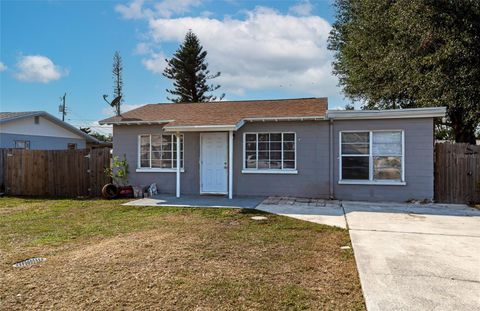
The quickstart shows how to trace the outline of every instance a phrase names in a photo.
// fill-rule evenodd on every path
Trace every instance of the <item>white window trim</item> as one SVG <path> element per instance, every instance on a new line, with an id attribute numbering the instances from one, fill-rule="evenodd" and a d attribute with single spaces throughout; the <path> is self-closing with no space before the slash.
<path id="1" fill-rule="evenodd" d="M 153 134 L 149 134 L 144 133 L 138 135 L 137 140 L 137 165 L 136 172 L 147 173 L 174 173 L 178 170 L 176 168 L 151 168 L 151 149 L 152 148 L 151 141 L 151 135 L 176 135 L 169 133 L 163 133 L 159 134 L 155 133 Z M 150 143 L 149 141 L 150 149 L 149 153 L 150 155 L 149 161 L 150 167 L 141 167 L 141 136 L 146 136 L 149 135 Z M 183 139 L 183 149 L 181 150 L 183 154 L 183 158 L 181 159 L 185 167 L 184 159 L 185 155 L 184 151 L 185 145 L 185 139 L 183 134 L 180 135 Z M 181 167 L 180 171 L 185 173 L 184 167 Z"/>
<path id="2" fill-rule="evenodd" d="M 294 169 L 244 169 L 243 168 L 242 173 L 247 174 L 298 174 L 298 170 Z"/>
<path id="3" fill-rule="evenodd" d="M 17 149 L 30 150 L 30 142 L 31 144 L 30 140 L 14 140 L 14 149 Z M 19 143 L 23 144 L 23 147 L 17 147 L 17 143 Z"/>
<path id="4" fill-rule="evenodd" d="M 243 142 L 242 173 L 245 174 L 298 174 L 297 165 L 297 137 L 296 132 L 288 131 L 284 132 L 280 131 L 261 131 L 259 132 L 247 132 L 243 133 Z M 258 165 L 258 134 L 272 134 L 272 133 L 276 134 L 280 133 L 282 135 L 281 150 L 281 162 L 283 168 L 283 158 L 284 154 L 283 147 L 283 134 L 294 134 L 294 151 L 295 157 L 294 164 L 294 168 L 270 169 L 246 168 L 245 162 L 246 158 L 246 134 L 253 134 L 257 135 L 256 145 L 256 151 L 257 167 Z"/>
<path id="5" fill-rule="evenodd" d="M 339 131 L 339 136 L 338 140 L 339 146 L 338 167 L 339 171 L 339 179 L 338 184 L 353 185 L 385 185 L 404 186 L 406 185 L 405 176 L 405 141 L 404 130 L 398 129 L 384 129 L 380 130 L 351 130 Z M 401 180 L 373 180 L 373 156 L 372 152 L 373 136 L 373 132 L 401 132 L 401 146 L 402 150 L 401 159 Z M 345 180 L 342 179 L 342 133 L 358 133 L 361 132 L 369 132 L 369 180 L 355 180 L 351 179 Z M 360 156 L 367 156 L 365 155 L 357 155 Z M 356 156 L 354 155 L 348 155 L 351 156 Z"/>
<path id="6" fill-rule="evenodd" d="M 176 173 L 176 168 L 138 168 L 137 167 L 136 172 L 153 173 L 161 172 L 170 173 Z M 182 169 L 180 170 L 182 173 L 185 172 L 184 168 L 180 168 Z"/>

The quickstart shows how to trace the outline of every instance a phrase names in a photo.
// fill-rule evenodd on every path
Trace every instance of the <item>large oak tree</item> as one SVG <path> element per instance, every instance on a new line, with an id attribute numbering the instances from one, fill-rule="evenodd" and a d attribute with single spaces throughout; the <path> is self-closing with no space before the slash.
<path id="1" fill-rule="evenodd" d="M 447 106 L 448 124 L 452 127 L 455 141 L 462 142 L 475 143 L 475 131 L 480 121 L 480 0 L 336 0 L 337 15 L 329 40 L 329 48 L 335 52 L 334 70 L 346 96 L 352 100 L 362 102 L 364 108 L 373 109 L 388 109 L 435 106 Z"/>

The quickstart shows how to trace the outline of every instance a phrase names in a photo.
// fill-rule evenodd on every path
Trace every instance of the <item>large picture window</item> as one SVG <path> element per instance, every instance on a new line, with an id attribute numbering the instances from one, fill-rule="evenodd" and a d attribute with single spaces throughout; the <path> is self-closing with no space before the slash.
<path id="1" fill-rule="evenodd" d="M 404 182 L 404 168 L 403 131 L 360 131 L 358 132 L 341 132 L 340 147 L 340 181 L 365 181 L 380 182 L 384 181 L 391 182 Z"/>
<path id="2" fill-rule="evenodd" d="M 246 133 L 244 137 L 244 171 L 260 171 L 264 170 L 275 171 L 292 171 L 296 170 L 296 137 L 295 133 Z"/>
<path id="3" fill-rule="evenodd" d="M 176 134 L 153 135 L 147 134 L 139 136 L 139 155 L 138 164 L 139 168 L 171 169 L 175 169 L 177 166 L 177 149 Z M 181 168 L 183 168 L 183 134 L 180 137 L 180 144 L 181 152 L 180 156 L 181 160 Z"/>

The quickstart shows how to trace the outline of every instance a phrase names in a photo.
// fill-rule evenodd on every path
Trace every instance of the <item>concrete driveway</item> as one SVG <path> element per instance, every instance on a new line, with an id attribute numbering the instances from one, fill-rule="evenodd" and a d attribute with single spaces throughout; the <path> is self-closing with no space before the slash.
<path id="1" fill-rule="evenodd" d="M 437 204 L 425 205 L 353 202 L 343 201 L 338 203 L 338 208 L 333 204 L 318 205 L 309 203 L 301 209 L 300 202 L 285 204 L 271 203 L 267 204 L 261 203 L 257 208 L 263 210 L 310 221 L 343 227 L 347 226 L 349 230 L 362 286 L 368 310 L 480 310 L 480 211 L 460 205 L 441 205 Z M 338 215 L 339 208 L 343 212 Z"/>

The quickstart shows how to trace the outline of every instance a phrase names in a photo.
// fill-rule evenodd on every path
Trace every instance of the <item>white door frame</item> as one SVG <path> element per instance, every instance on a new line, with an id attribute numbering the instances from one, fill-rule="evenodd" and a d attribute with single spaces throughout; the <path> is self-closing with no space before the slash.
<path id="1" fill-rule="evenodd" d="M 200 194 L 217 194 L 226 195 L 230 193 L 228 192 L 229 188 L 228 181 L 229 177 L 229 173 L 227 170 L 226 179 L 226 184 L 225 182 L 226 187 L 225 191 L 219 192 L 203 191 L 202 187 L 203 181 L 202 171 L 203 171 L 202 167 L 203 163 L 203 136 L 210 134 L 225 134 L 225 146 L 226 154 L 225 161 L 228 165 L 228 159 L 229 155 L 228 150 L 228 145 L 229 139 L 228 132 L 206 132 L 204 133 L 200 133 L 200 152 L 199 167 L 200 173 L 199 171 L 200 179 Z"/>

